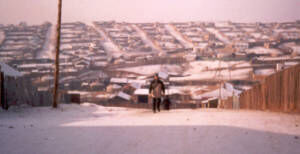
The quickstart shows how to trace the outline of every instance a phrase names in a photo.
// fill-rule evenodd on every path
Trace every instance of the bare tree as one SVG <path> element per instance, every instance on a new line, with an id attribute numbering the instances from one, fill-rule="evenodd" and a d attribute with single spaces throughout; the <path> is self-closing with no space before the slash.
<path id="1" fill-rule="evenodd" d="M 61 24 L 62 8 L 62 0 L 58 0 L 58 15 L 57 19 L 56 34 L 56 49 L 55 64 L 55 68 L 54 77 L 55 81 L 54 82 L 53 101 L 52 106 L 53 108 L 57 108 L 57 102 L 58 92 L 58 88 L 59 82 L 58 84 L 59 78 L 59 60 L 60 44 L 60 38 Z"/>

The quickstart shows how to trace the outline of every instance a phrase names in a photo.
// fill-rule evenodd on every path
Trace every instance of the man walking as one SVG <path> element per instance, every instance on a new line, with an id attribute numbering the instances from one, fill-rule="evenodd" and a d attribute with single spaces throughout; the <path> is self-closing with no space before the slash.
<path id="1" fill-rule="evenodd" d="M 165 95 L 165 87 L 163 83 L 159 78 L 158 74 L 155 74 L 154 76 L 154 80 L 151 82 L 149 90 L 149 96 L 151 96 L 153 100 L 152 99 L 153 105 L 153 112 L 156 113 L 156 109 L 159 113 L 160 111 L 160 107 L 161 97 Z"/>

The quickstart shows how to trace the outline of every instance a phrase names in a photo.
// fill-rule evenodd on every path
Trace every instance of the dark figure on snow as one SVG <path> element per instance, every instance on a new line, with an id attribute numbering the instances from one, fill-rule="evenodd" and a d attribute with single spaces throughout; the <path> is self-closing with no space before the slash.
<path id="1" fill-rule="evenodd" d="M 158 74 L 155 74 L 154 76 L 154 80 L 151 82 L 149 90 L 149 95 L 152 97 L 153 101 L 152 99 L 153 107 L 153 111 L 155 114 L 156 110 L 159 112 L 160 112 L 160 108 L 161 98 L 162 97 L 165 95 L 165 87 L 162 81 L 159 79 Z"/>

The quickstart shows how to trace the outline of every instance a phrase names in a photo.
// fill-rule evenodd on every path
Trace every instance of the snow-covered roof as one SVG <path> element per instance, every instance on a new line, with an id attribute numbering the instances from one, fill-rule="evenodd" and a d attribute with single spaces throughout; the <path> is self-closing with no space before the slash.
<path id="1" fill-rule="evenodd" d="M 113 83 L 128 83 L 128 79 L 126 78 L 111 78 L 110 82 Z"/>
<path id="2" fill-rule="evenodd" d="M 167 79 L 168 77 L 168 73 L 164 72 L 162 72 L 162 71 L 158 73 L 158 76 L 163 79 Z"/>
<path id="3" fill-rule="evenodd" d="M 142 84 L 141 83 L 134 82 L 132 83 L 129 84 L 134 88 L 137 89 L 141 88 Z"/>
<path id="4" fill-rule="evenodd" d="M 212 97 L 206 100 L 202 101 L 203 104 L 205 104 L 212 100 L 219 99 L 216 97 Z"/>
<path id="5" fill-rule="evenodd" d="M 63 78 L 62 77 L 59 81 L 59 82 L 63 82 L 71 80 L 73 80 L 78 79 L 74 76 L 68 76 Z"/>
<path id="6" fill-rule="evenodd" d="M 94 65 L 99 66 L 107 66 L 108 63 L 104 61 L 101 62 L 97 61 L 99 62 L 95 62 Z"/>
<path id="7" fill-rule="evenodd" d="M 179 89 L 172 88 L 170 89 L 166 89 L 165 91 L 167 95 L 179 94 L 183 94 L 183 92 Z"/>
<path id="8" fill-rule="evenodd" d="M 267 49 L 269 48 L 260 47 L 256 47 L 254 48 L 249 49 L 248 48 L 247 53 L 264 54 L 283 54 L 277 49 L 273 48 Z"/>
<path id="9" fill-rule="evenodd" d="M 284 65 L 287 66 L 293 66 L 299 64 L 298 62 L 284 62 Z"/>
<path id="10" fill-rule="evenodd" d="M 222 86 L 221 91 L 221 97 L 222 99 L 226 99 L 226 98 L 234 95 L 238 95 L 242 92 L 238 90 L 237 90 L 232 87 L 233 89 L 228 88 L 230 87 L 223 88 Z M 218 89 L 208 92 L 205 93 L 200 95 L 195 95 L 194 94 L 193 99 L 201 99 L 206 97 L 211 98 L 218 98 L 220 95 L 220 89 Z"/>
<path id="11" fill-rule="evenodd" d="M 146 80 L 138 80 L 130 79 L 129 78 L 128 83 L 138 83 L 144 85 L 146 84 Z"/>
<path id="12" fill-rule="evenodd" d="M 275 73 L 275 69 L 271 68 L 272 69 L 257 69 L 253 72 L 257 75 L 270 75 L 274 73 Z"/>
<path id="13" fill-rule="evenodd" d="M 293 59 L 294 60 L 300 60 L 300 56 L 295 57 L 285 56 L 281 56 L 279 57 L 258 57 L 255 59 L 262 61 L 273 61 L 280 60 L 285 61 Z"/>
<path id="14" fill-rule="evenodd" d="M 23 76 L 21 75 L 23 74 L 18 71 L 14 69 L 8 65 L 0 61 L 1 68 L 1 72 L 3 72 L 5 76 L 19 77 Z"/>
<path id="15" fill-rule="evenodd" d="M 122 92 L 119 92 L 117 96 L 120 96 L 118 97 L 122 98 L 126 100 L 130 100 L 131 96 L 121 91 Z"/>
<path id="16" fill-rule="evenodd" d="M 113 84 L 111 87 L 114 89 L 119 89 L 123 87 L 117 84 Z"/>
<path id="17" fill-rule="evenodd" d="M 38 68 L 45 67 L 52 67 L 52 64 L 50 63 L 36 63 L 34 64 L 23 64 L 18 66 L 18 68 L 35 68 L 40 67 Z"/>
<path id="18" fill-rule="evenodd" d="M 136 89 L 134 92 L 135 95 L 148 95 L 149 94 L 149 90 L 147 89 Z"/>
<path id="19" fill-rule="evenodd" d="M 166 95 L 181 94 L 182 94 L 182 91 L 178 90 L 180 89 L 175 89 L 174 88 L 170 89 L 166 89 L 165 91 Z M 144 88 L 139 88 L 141 89 L 136 89 L 134 93 L 136 95 L 148 95 L 149 94 L 149 90 Z"/>

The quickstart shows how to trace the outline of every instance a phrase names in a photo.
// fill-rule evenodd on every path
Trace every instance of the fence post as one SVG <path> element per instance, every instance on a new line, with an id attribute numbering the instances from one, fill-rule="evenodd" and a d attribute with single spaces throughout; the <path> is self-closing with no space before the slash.
<path id="1" fill-rule="evenodd" d="M 1 65 L 0 68 L 0 106 L 4 107 L 3 106 L 3 99 L 4 101 L 3 97 L 4 99 L 3 92 L 3 85 L 2 87 L 3 83 L 2 74 L 1 69 Z"/>
<path id="2" fill-rule="evenodd" d="M 262 110 L 266 110 L 267 106 L 266 108 L 266 92 L 265 83 L 266 82 L 262 83 L 261 87 L 262 95 Z"/>
<path id="3" fill-rule="evenodd" d="M 1 68 L 0 71 L 0 90 L 1 88 L 0 93 L 0 104 L 3 109 L 7 110 L 8 108 L 7 100 L 6 99 L 6 94 L 5 96 L 6 92 L 4 87 L 4 83 L 5 77 L 4 79 L 4 74 L 5 73 L 1 72 Z"/>

